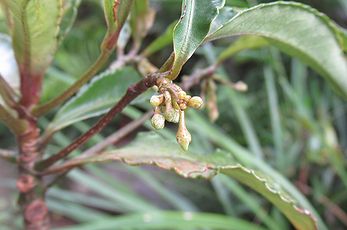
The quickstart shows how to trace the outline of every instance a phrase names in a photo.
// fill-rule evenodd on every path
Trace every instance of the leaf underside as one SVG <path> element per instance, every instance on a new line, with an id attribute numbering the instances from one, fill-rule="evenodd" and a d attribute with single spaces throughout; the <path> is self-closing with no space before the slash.
<path id="1" fill-rule="evenodd" d="M 291 222 L 296 228 L 304 230 L 317 229 L 316 223 L 314 218 L 310 212 L 298 206 L 298 204 L 269 177 L 258 172 L 244 167 L 239 164 L 226 152 L 218 151 L 215 153 L 202 156 L 201 155 L 183 151 L 176 143 L 166 140 L 155 133 L 142 133 L 133 143 L 126 147 L 121 149 L 110 151 L 94 157 L 82 159 L 77 159 L 70 162 L 66 167 L 73 167 L 88 163 L 102 162 L 116 160 L 122 161 L 127 164 L 133 165 L 146 164 L 151 164 L 167 170 L 173 170 L 178 174 L 187 178 L 198 178 L 196 177 L 210 178 L 220 173 L 235 179 L 261 194 L 278 208 Z"/>

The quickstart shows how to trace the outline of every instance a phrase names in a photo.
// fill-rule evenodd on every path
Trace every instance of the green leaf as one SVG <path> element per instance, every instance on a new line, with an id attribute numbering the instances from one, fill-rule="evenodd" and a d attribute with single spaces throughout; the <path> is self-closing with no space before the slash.
<path id="1" fill-rule="evenodd" d="M 81 0 L 63 0 L 63 15 L 64 15 L 61 22 L 59 34 L 58 38 L 58 42 L 61 43 L 72 27 L 73 23 L 74 23 L 77 16 L 78 8 L 81 2 Z"/>
<path id="2" fill-rule="evenodd" d="M 57 33 L 58 33 L 62 15 L 62 1 L 60 0 L 45 1 L 33 0 L 4 0 L 3 2 L 10 12 L 10 21 L 13 46 L 17 62 L 21 73 L 25 76 L 29 76 L 36 78 L 41 77 L 52 60 L 58 44 Z"/>
<path id="3" fill-rule="evenodd" d="M 205 1 L 207 0 L 182 0 L 182 8 L 181 17 L 179 21 L 176 25 L 174 31 L 173 38 L 175 59 L 172 68 L 172 72 L 168 78 L 175 79 L 179 73 L 182 67 L 188 59 L 192 56 L 195 51 L 202 43 L 209 32 L 212 21 L 216 18 L 218 14 L 220 9 L 224 6 L 225 1 L 223 0 Z"/>
<path id="4" fill-rule="evenodd" d="M 167 46 L 172 43 L 174 26 L 175 26 L 177 22 L 175 21 L 176 22 L 171 23 L 163 34 L 155 39 L 155 40 L 148 45 L 142 53 L 142 55 L 147 57 L 153 54 Z"/>
<path id="5" fill-rule="evenodd" d="M 73 227 L 61 228 L 59 230 L 93 230 L 116 229 L 134 229 L 171 229 L 180 230 L 203 229 L 208 228 L 208 229 L 231 230 L 264 230 L 263 228 L 252 223 L 235 218 L 218 214 L 193 212 L 181 212 L 160 211 L 156 212 L 148 212 L 125 215 L 120 217 L 106 218 Z"/>
<path id="6" fill-rule="evenodd" d="M 220 54 L 217 60 L 218 64 L 224 61 L 237 53 L 246 49 L 254 49 L 263 47 L 269 45 L 269 42 L 264 38 L 256 36 L 243 36 L 238 39 L 234 42 L 226 49 Z"/>
<path id="7" fill-rule="evenodd" d="M 206 40 L 210 41 L 225 37 L 240 35 L 254 35 L 263 37 L 269 40 L 269 42 L 289 54 L 298 57 L 316 71 L 326 78 L 338 91 L 342 95 L 347 99 L 347 82 L 345 76 L 347 72 L 347 63 L 341 47 L 342 43 L 341 32 L 336 25 L 323 14 L 303 4 L 291 2 L 273 2 L 275 3 L 262 4 L 240 12 L 215 32 L 209 35 Z"/>
<path id="8" fill-rule="evenodd" d="M 77 95 L 69 100 L 57 113 L 54 119 L 48 128 L 51 131 L 56 131 L 76 122 L 80 121 L 106 113 L 125 93 L 129 85 L 140 79 L 139 74 L 132 68 L 127 67 L 113 71 L 107 71 L 94 78 L 89 84 L 84 86 Z"/>
<path id="9" fill-rule="evenodd" d="M 220 173 L 228 176 L 246 185 L 259 193 L 275 205 L 291 222 L 297 229 L 307 230 L 312 229 L 316 229 L 316 222 L 309 211 L 299 207 L 297 203 L 276 183 L 269 176 L 253 170 L 244 167 L 239 164 L 227 153 L 221 151 L 203 156 L 189 152 L 184 151 L 175 143 L 164 139 L 154 133 L 142 133 L 133 143 L 126 147 L 121 149 L 110 151 L 100 155 L 83 159 L 83 158 L 72 160 L 64 166 L 67 167 L 73 167 L 92 162 L 103 162 L 113 160 L 119 160 L 131 165 L 146 164 L 154 164 L 164 169 L 173 170 L 180 175 L 184 177 L 194 178 L 199 177 L 210 178 Z"/>

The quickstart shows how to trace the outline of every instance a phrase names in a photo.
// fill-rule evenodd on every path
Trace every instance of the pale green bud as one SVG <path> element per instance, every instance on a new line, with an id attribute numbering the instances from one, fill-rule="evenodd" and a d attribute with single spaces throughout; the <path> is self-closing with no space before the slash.
<path id="1" fill-rule="evenodd" d="M 198 96 L 193 96 L 195 97 L 190 98 L 187 104 L 188 106 L 193 108 L 198 109 L 202 108 L 203 104 L 203 102 L 202 98 Z"/>
<path id="2" fill-rule="evenodd" d="M 163 129 L 165 126 L 165 119 L 163 115 L 159 114 L 155 113 L 157 114 L 154 114 L 151 120 L 151 122 L 152 126 L 156 129 Z"/>
<path id="3" fill-rule="evenodd" d="M 154 95 L 150 98 L 150 102 L 153 107 L 156 107 L 163 103 L 164 99 L 164 97 L 161 93 L 161 95 Z"/>
<path id="4" fill-rule="evenodd" d="M 170 122 L 174 123 L 178 123 L 179 122 L 179 118 L 180 116 L 179 111 L 171 107 L 169 110 L 167 107 L 164 113 L 165 119 Z"/>
<path id="5" fill-rule="evenodd" d="M 191 139 L 191 135 L 186 127 L 185 122 L 184 111 L 181 111 L 180 113 L 180 117 L 178 130 L 176 134 L 176 137 L 177 141 L 184 150 L 187 151 L 190 143 L 191 143 L 192 137 Z"/>

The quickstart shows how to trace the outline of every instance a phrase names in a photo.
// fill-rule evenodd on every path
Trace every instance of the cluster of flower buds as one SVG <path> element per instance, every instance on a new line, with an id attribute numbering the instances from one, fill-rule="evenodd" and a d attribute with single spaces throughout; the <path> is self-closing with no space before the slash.
<path id="1" fill-rule="evenodd" d="M 200 109 L 203 105 L 203 101 L 200 97 L 187 95 L 185 91 L 184 91 L 170 80 L 165 78 L 160 78 L 157 83 L 158 90 L 158 94 L 152 96 L 150 100 L 151 105 L 154 107 L 155 111 L 153 116 L 151 120 L 152 126 L 156 129 L 162 129 L 165 125 L 165 121 L 175 123 L 179 123 L 178 130 L 176 136 L 177 141 L 184 150 L 188 150 L 188 147 L 191 141 L 191 135 L 186 127 L 185 120 L 185 110 L 189 107 L 196 109 Z"/>

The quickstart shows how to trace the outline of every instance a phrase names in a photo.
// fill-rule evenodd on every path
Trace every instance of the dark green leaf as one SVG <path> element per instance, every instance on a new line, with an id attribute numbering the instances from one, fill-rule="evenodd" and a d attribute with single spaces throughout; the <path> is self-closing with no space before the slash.
<path id="1" fill-rule="evenodd" d="M 240 12 L 206 39 L 210 41 L 220 38 L 238 35 L 255 35 L 264 37 L 268 39 L 270 43 L 278 47 L 283 51 L 291 55 L 299 57 L 303 61 L 330 81 L 330 82 L 343 96 L 347 97 L 347 82 L 346 78 L 347 66 L 346 60 L 341 47 L 342 43 L 341 33 L 335 24 L 324 15 L 306 5 L 292 2 L 273 2 L 275 3 L 262 4 Z"/>
<path id="2" fill-rule="evenodd" d="M 167 78 L 175 79 L 179 73 L 182 67 L 188 59 L 192 56 L 195 51 L 201 44 L 204 40 L 208 33 L 212 22 L 216 17 L 218 15 L 219 9 L 223 7 L 225 2 L 224 0 L 216 0 L 212 1 L 200 0 L 182 0 L 182 8 L 181 17 L 179 21 L 176 25 L 174 29 L 174 33 L 173 38 L 175 59 L 172 68 L 172 74 Z"/>

